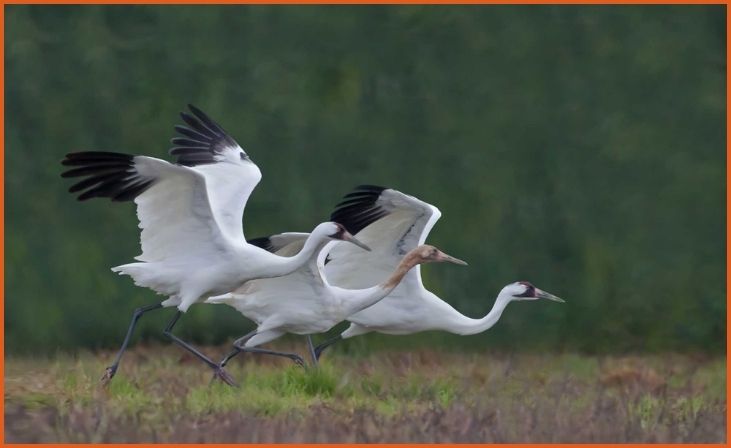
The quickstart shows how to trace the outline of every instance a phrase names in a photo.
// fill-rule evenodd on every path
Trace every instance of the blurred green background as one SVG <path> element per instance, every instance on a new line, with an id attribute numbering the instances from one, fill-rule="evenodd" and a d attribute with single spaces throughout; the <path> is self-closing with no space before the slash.
<path id="1" fill-rule="evenodd" d="M 165 157 L 179 113 L 189 101 L 202 108 L 234 135 L 264 174 L 247 207 L 245 229 L 248 238 L 284 231 L 307 231 L 326 218 L 341 196 L 358 183 L 389 185 L 437 205 L 443 213 L 428 241 L 469 262 L 471 267 L 426 266 L 425 285 L 464 313 L 475 318 L 486 314 L 502 285 L 524 279 L 567 299 L 565 306 L 547 302 L 511 304 L 496 327 L 481 335 L 461 338 L 434 332 L 410 337 L 360 337 L 348 344 L 446 344 L 463 347 L 600 352 L 679 350 L 722 352 L 725 348 L 725 8 L 721 6 L 133 6 L 6 6 L 6 253 L 5 327 L 7 351 L 18 353 L 119 346 L 133 309 L 162 299 L 108 270 L 140 253 L 134 205 L 95 200 L 80 204 L 66 192 L 71 183 L 59 177 L 63 154 L 79 150 L 110 150 Z M 179 334 L 201 343 L 221 343 L 243 333 L 250 325 L 229 307 L 195 305 L 177 327 Z M 171 310 L 143 317 L 138 338 L 158 339 Z"/>

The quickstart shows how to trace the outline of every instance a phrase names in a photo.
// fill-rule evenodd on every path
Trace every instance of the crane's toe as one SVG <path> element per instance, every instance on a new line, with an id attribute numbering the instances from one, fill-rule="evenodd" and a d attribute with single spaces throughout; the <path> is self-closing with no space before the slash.
<path id="1" fill-rule="evenodd" d="M 294 353 L 291 357 L 291 358 L 293 362 L 301 367 L 306 369 L 307 367 L 303 359 L 298 355 L 294 355 Z"/>
<path id="2" fill-rule="evenodd" d="M 116 373 L 117 367 L 118 366 L 110 366 L 105 369 L 105 374 L 101 377 L 100 381 L 102 385 L 103 386 L 107 386 Z"/>
<path id="3" fill-rule="evenodd" d="M 221 366 L 214 368 L 214 379 L 219 379 L 228 385 L 234 387 L 238 387 L 237 383 L 234 381 L 233 377 L 228 374 Z"/>

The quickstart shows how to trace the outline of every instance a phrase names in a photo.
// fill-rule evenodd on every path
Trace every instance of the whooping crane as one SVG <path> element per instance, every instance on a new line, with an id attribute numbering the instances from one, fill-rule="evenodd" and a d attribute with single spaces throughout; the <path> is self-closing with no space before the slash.
<path id="1" fill-rule="evenodd" d="M 224 303 L 230 305 L 257 324 L 257 329 L 234 342 L 235 350 L 220 362 L 223 368 L 232 357 L 241 352 L 252 352 L 285 356 L 304 366 L 304 361 L 296 354 L 278 352 L 257 348 L 262 344 L 269 342 L 287 333 L 306 335 L 325 332 L 354 313 L 373 305 L 391 292 L 399 284 L 410 269 L 422 263 L 433 262 L 449 262 L 462 265 L 467 263 L 442 252 L 433 246 L 421 245 L 405 254 L 389 275 L 382 276 L 377 285 L 361 289 L 346 289 L 330 285 L 324 273 L 324 264 L 332 242 L 327 244 L 317 257 L 313 257 L 310 262 L 288 275 L 275 278 L 253 280 L 246 283 L 232 293 L 210 298 L 205 303 Z M 269 247 L 279 253 L 297 250 L 305 234 L 280 234 L 268 238 Z M 313 363 L 317 362 L 312 343 L 308 338 Z"/>
<path id="2" fill-rule="evenodd" d="M 175 164 L 152 157 L 106 152 L 80 152 L 68 154 L 61 164 L 72 168 L 63 173 L 62 177 L 86 177 L 68 189 L 81 201 L 95 197 L 105 197 L 115 201 L 134 201 L 137 207 L 142 253 L 135 258 L 140 262 L 126 264 L 112 268 L 114 272 L 131 276 L 136 285 L 147 287 L 170 298 L 160 303 L 135 310 L 123 343 L 112 365 L 107 368 L 102 380 L 105 384 L 113 377 L 140 316 L 151 310 L 175 306 L 179 309 L 164 330 L 164 334 L 210 366 L 221 379 L 230 384 L 234 382 L 219 365 L 172 333 L 173 327 L 191 305 L 213 295 L 229 292 L 251 279 L 286 275 L 306 263 L 322 242 L 337 239 L 349 241 L 364 247 L 339 224 L 328 222 L 317 225 L 298 253 L 290 257 L 275 255 L 245 241 L 242 224 L 243 210 L 252 191 L 261 179 L 261 172 L 246 153 L 226 131 L 196 107 L 189 105 L 191 114 L 181 113 L 182 120 L 189 126 L 174 126 L 182 136 L 171 139 L 174 146 L 169 152 L 177 158 Z"/>
<path id="3" fill-rule="evenodd" d="M 328 254 L 329 261 L 325 267 L 325 275 L 330 283 L 345 288 L 361 288 L 377 281 L 393 269 L 406 252 L 424 243 L 429 233 L 442 214 L 435 206 L 395 190 L 371 185 L 362 185 L 347 194 L 331 215 L 331 219 L 341 223 L 371 248 L 370 252 L 354 251 L 341 243 L 333 243 Z M 475 334 L 485 331 L 494 325 L 509 302 L 515 300 L 533 300 L 541 298 L 560 302 L 564 301 L 525 282 L 514 283 L 503 288 L 490 312 L 482 319 L 474 319 L 463 315 L 423 286 L 421 277 L 420 266 L 415 266 L 389 295 L 377 303 L 346 318 L 352 324 L 339 335 L 326 341 L 315 348 L 315 355 L 317 359 L 325 348 L 340 340 L 374 331 L 386 334 L 402 335 L 431 330 L 441 330 L 463 335 Z"/>

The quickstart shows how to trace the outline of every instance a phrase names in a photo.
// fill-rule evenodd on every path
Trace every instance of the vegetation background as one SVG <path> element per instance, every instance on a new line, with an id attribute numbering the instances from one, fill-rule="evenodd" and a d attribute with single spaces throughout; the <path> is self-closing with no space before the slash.
<path id="1" fill-rule="evenodd" d="M 444 213 L 428 241 L 471 263 L 468 269 L 426 266 L 425 285 L 469 316 L 486 314 L 501 286 L 525 279 L 568 300 L 566 305 L 513 303 L 494 330 L 467 339 L 434 334 L 387 339 L 396 344 L 442 343 L 534 351 L 550 349 L 611 353 L 631 351 L 725 351 L 725 324 L 725 7 L 715 6 L 6 6 L 5 74 L 6 290 L 6 349 L 12 354 L 86 348 L 117 348 L 134 308 L 161 299 L 108 270 L 138 254 L 138 229 L 133 205 L 94 201 L 79 204 L 66 191 L 70 183 L 59 177 L 63 154 L 79 150 L 112 150 L 165 157 L 179 112 L 191 101 L 219 121 L 245 148 L 264 174 L 247 207 L 244 230 L 249 238 L 282 231 L 306 231 L 327 218 L 333 205 L 356 183 L 389 185 L 437 205 Z M 194 306 L 179 326 L 181 334 L 202 343 L 220 343 L 247 330 L 246 320 L 224 307 Z M 160 338 L 167 314 L 143 318 L 140 334 L 147 339 Z M 385 339 L 367 335 L 356 344 L 377 344 Z"/>

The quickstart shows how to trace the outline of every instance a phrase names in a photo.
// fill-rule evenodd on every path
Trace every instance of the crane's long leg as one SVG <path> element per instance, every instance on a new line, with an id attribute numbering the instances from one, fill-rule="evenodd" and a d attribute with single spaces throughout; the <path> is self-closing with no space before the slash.
<path id="1" fill-rule="evenodd" d="M 285 357 L 290 359 L 298 365 L 306 369 L 306 365 L 304 361 L 298 354 L 292 353 L 281 352 L 255 347 L 245 347 L 240 349 L 240 352 L 253 353 L 265 354 Z"/>
<path id="2" fill-rule="evenodd" d="M 325 341 L 317 346 L 314 350 L 314 354 L 315 358 L 319 360 L 320 357 L 323 351 L 330 346 L 343 339 L 341 335 L 338 335 L 334 337 Z"/>
<path id="3" fill-rule="evenodd" d="M 247 340 L 256 335 L 257 331 L 256 329 L 233 342 L 233 346 L 234 344 L 234 349 L 226 355 L 223 359 L 218 365 L 223 368 L 232 358 L 238 355 L 242 351 L 238 347 L 239 345 L 243 345 Z"/>
<path id="4" fill-rule="evenodd" d="M 182 311 L 177 311 L 173 318 L 166 327 L 163 332 L 168 337 L 207 364 L 214 370 L 214 374 L 228 385 L 236 387 L 237 386 L 233 379 L 224 369 L 191 345 L 171 333 L 173 328 L 183 313 Z"/>
<path id="5" fill-rule="evenodd" d="M 302 358 L 298 355 L 293 353 L 281 352 L 254 347 L 248 347 L 244 344 L 257 335 L 261 340 L 256 342 L 257 345 L 265 343 L 275 339 L 285 333 L 271 330 L 262 333 L 258 333 L 258 329 L 252 332 L 238 339 L 234 343 L 234 350 L 227 355 L 221 362 L 219 365 L 223 367 L 234 357 L 243 352 L 249 353 L 270 354 L 268 355 L 281 356 L 290 359 L 300 366 L 305 367 L 305 364 Z"/>
<path id="6" fill-rule="evenodd" d="M 311 335 L 307 335 L 306 338 L 307 340 L 308 350 L 310 354 L 313 366 L 317 367 L 318 365 L 318 355 L 316 354 L 314 345 L 312 339 Z"/>
<path id="7" fill-rule="evenodd" d="M 305 367 L 303 359 L 298 355 L 293 353 L 279 352 L 259 348 L 255 347 L 249 347 L 247 348 L 237 348 L 230 352 L 226 356 L 219 365 L 223 367 L 234 357 L 243 352 L 249 353 L 270 354 L 268 355 L 281 356 L 290 359 L 300 366 Z"/>
<path id="8" fill-rule="evenodd" d="M 102 385 L 107 385 L 115 375 L 122 357 L 127 348 L 137 324 L 140 317 L 146 312 L 162 308 L 162 303 L 146 306 L 135 309 L 128 329 L 126 335 L 120 348 L 112 364 L 106 368 L 105 372 L 101 379 Z"/>
<path id="9" fill-rule="evenodd" d="M 280 337 L 285 334 L 285 332 L 277 329 L 269 329 L 271 330 L 259 331 L 246 341 L 237 341 L 234 345 L 243 352 L 266 354 L 285 357 L 290 359 L 300 366 L 305 367 L 305 364 L 303 360 L 299 355 L 292 353 L 288 353 L 259 348 L 260 345 L 270 342 Z"/>

